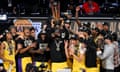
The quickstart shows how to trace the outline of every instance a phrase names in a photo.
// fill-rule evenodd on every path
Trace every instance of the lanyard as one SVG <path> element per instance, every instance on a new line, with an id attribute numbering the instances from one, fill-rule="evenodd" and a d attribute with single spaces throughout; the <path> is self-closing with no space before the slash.
<path id="1" fill-rule="evenodd" d="M 9 51 L 9 55 L 12 55 L 13 53 L 13 47 L 11 42 L 8 42 L 8 47 L 9 45 L 8 49 Z"/>

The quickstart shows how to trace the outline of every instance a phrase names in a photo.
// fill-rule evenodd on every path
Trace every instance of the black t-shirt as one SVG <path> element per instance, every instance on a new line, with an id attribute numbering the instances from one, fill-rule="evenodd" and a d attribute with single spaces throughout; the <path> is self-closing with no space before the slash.
<path id="1" fill-rule="evenodd" d="M 65 28 L 64 27 L 61 31 L 61 38 L 64 39 L 68 40 L 69 39 L 69 35 L 71 33 Z"/>
<path id="2" fill-rule="evenodd" d="M 92 38 L 88 38 L 90 39 L 86 40 L 87 48 L 85 56 L 85 61 L 86 67 L 96 67 L 97 66 L 96 61 L 97 61 L 96 58 L 97 60 L 96 51 L 96 44 L 94 43 L 94 39 Z"/>
<path id="3" fill-rule="evenodd" d="M 28 37 L 30 38 L 24 39 L 19 38 L 17 41 L 17 44 L 22 44 L 23 46 L 23 48 L 25 48 L 30 45 L 34 40 L 35 42 L 34 38 Z M 31 57 L 31 54 L 29 53 L 29 49 L 28 51 L 24 52 L 26 53 L 20 54 L 18 56 L 23 58 L 24 57 Z"/>
<path id="4" fill-rule="evenodd" d="M 33 61 L 39 61 L 44 62 L 48 62 L 48 61 L 50 58 L 50 52 L 48 51 L 44 51 L 44 54 L 37 54 L 37 53 L 33 55 Z M 46 39 L 47 40 L 38 39 L 37 42 L 37 48 L 33 49 L 36 50 L 38 50 L 40 48 L 42 50 L 48 47 L 48 40 Z"/>
<path id="5" fill-rule="evenodd" d="M 64 40 L 61 39 L 57 41 L 55 40 L 51 40 L 50 44 L 49 42 L 50 53 L 51 61 L 54 62 L 62 62 L 66 61 L 66 58 L 64 46 Z M 59 46 L 59 50 L 57 47 L 56 43 L 57 43 L 61 44 Z"/>

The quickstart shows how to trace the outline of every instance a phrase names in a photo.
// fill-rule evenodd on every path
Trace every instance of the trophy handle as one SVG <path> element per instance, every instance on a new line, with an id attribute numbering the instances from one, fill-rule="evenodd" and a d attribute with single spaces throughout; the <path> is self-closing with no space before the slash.
<path id="1" fill-rule="evenodd" d="M 58 2 L 58 4 L 56 6 L 52 5 L 51 10 L 52 8 L 52 13 L 53 17 L 55 20 L 59 20 L 60 16 L 60 2 Z"/>

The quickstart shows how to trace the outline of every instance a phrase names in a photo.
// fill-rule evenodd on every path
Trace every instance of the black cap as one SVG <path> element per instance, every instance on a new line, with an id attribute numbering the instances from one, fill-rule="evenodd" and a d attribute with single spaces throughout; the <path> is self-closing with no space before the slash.
<path id="1" fill-rule="evenodd" d="M 84 27 L 80 27 L 79 26 L 78 31 L 84 31 Z"/>
<path id="2" fill-rule="evenodd" d="M 88 27 L 87 29 L 86 27 L 85 32 L 88 33 L 89 36 L 91 33 L 90 29 Z"/>
<path id="3" fill-rule="evenodd" d="M 46 31 L 42 31 L 41 30 L 40 35 L 46 35 Z"/>
<path id="4" fill-rule="evenodd" d="M 109 23 L 108 22 L 104 22 L 103 26 L 104 25 L 105 26 L 109 26 Z"/>
<path id="5" fill-rule="evenodd" d="M 69 19 L 65 20 L 64 24 L 65 23 L 66 24 L 70 24 L 71 22 Z"/>
<path id="6" fill-rule="evenodd" d="M 108 34 L 104 37 L 104 39 L 108 39 L 112 41 L 112 35 Z"/>
<path id="7" fill-rule="evenodd" d="M 5 34 L 10 33 L 10 31 L 9 30 L 5 30 L 3 34 L 3 35 L 7 35 Z"/>
<path id="8" fill-rule="evenodd" d="M 100 34 L 103 36 L 107 35 L 105 34 L 107 33 L 103 30 L 100 30 L 99 33 Z"/>
<path id="9" fill-rule="evenodd" d="M 42 37 L 40 36 L 42 35 L 46 35 L 47 34 L 46 31 L 42 31 L 38 34 L 38 38 Z"/>
<path id="10" fill-rule="evenodd" d="M 71 39 L 77 40 L 78 38 L 78 36 L 74 34 L 72 34 L 70 38 Z"/>
<path id="11" fill-rule="evenodd" d="M 85 25 L 83 26 L 90 27 L 90 22 L 86 22 L 82 24 Z"/>
<path id="12" fill-rule="evenodd" d="M 79 38 L 79 42 L 82 43 L 86 43 L 86 39 L 82 38 Z"/>
<path id="13" fill-rule="evenodd" d="M 95 28 L 95 31 L 99 33 L 101 31 L 97 28 Z"/>

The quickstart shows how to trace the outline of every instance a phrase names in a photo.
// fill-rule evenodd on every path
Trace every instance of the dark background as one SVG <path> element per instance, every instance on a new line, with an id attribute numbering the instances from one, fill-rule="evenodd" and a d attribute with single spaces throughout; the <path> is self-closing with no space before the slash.
<path id="1" fill-rule="evenodd" d="M 40 14 L 44 16 L 48 16 L 50 13 L 50 7 L 49 9 L 50 4 L 50 0 L 1 0 L 0 3 L 0 14 L 2 10 L 3 13 L 7 13 L 12 14 L 13 8 L 16 7 L 16 10 L 18 14 L 24 12 L 26 12 L 26 14 L 35 13 L 39 12 Z M 68 9 L 70 9 L 70 6 L 73 6 L 72 12 L 73 10 L 73 14 L 74 16 L 75 8 L 75 7 L 81 4 L 84 4 L 82 3 L 88 0 L 57 0 L 60 1 L 61 7 L 60 5 L 61 12 L 64 12 Z M 108 2 L 107 6 L 110 7 L 110 6 L 115 7 L 110 4 L 117 2 L 115 1 L 118 1 L 118 4 L 120 1 L 119 0 L 93 0 L 98 3 L 101 8 L 101 14 L 104 14 L 105 10 L 104 12 L 104 7 L 107 7 L 102 5 L 104 5 L 106 1 Z M 8 3 L 9 5 L 8 1 L 11 1 L 12 5 L 11 7 L 8 7 Z M 111 11 L 113 10 L 109 10 L 109 9 L 108 7 L 108 11 Z M 120 4 L 118 5 L 119 7 Z M 118 8 L 117 10 L 119 11 Z M 117 8 L 116 6 L 115 8 Z M 106 14 L 108 14 L 107 12 Z"/>

